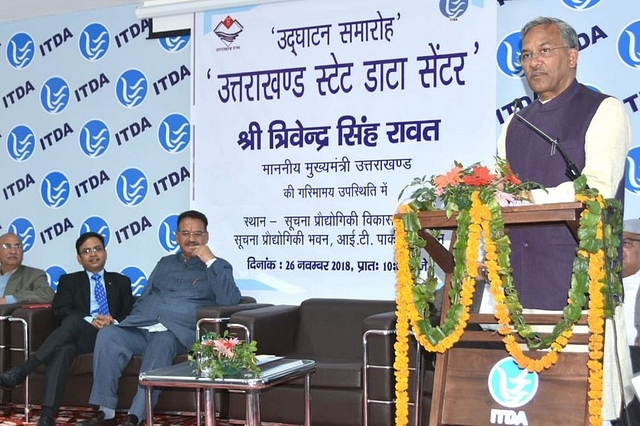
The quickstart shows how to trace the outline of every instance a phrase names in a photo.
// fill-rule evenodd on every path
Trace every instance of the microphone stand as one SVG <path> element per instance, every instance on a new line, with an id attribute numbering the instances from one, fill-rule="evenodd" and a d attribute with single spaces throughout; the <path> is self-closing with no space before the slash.
<path id="1" fill-rule="evenodd" d="M 573 181 L 580 177 L 581 173 L 569 157 L 557 139 L 553 139 L 521 115 L 520 115 L 517 110 L 513 113 L 522 123 L 552 145 L 552 147 L 557 148 L 566 164 L 566 175 Z M 523 108 L 519 99 L 515 102 L 515 106 L 519 109 Z"/>

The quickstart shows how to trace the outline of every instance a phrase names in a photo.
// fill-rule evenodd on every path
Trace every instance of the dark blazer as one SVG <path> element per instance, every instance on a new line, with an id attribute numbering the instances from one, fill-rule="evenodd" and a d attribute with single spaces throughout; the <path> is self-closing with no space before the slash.
<path id="1" fill-rule="evenodd" d="M 70 315 L 79 315 L 83 317 L 90 315 L 90 283 L 87 273 L 85 270 L 61 276 L 59 280 L 58 288 L 53 300 L 53 313 L 60 321 Z M 131 282 L 129 278 L 121 274 L 108 272 L 104 271 L 105 286 L 111 315 L 116 321 L 120 322 L 130 313 L 134 302 L 131 286 Z"/>

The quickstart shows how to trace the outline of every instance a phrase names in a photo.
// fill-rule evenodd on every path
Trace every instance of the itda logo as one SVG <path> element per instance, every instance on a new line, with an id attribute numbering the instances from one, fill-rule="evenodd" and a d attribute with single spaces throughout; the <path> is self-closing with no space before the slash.
<path id="1" fill-rule="evenodd" d="M 60 77 L 50 77 L 44 84 L 41 90 L 40 95 L 41 104 L 45 111 L 51 114 L 57 114 L 62 112 L 68 105 L 70 97 L 70 88 L 66 81 Z"/>
<path id="2" fill-rule="evenodd" d="M 121 272 L 124 275 L 130 278 L 131 284 L 132 292 L 134 296 L 141 296 L 147 284 L 147 278 L 143 271 L 139 268 L 135 266 L 129 266 L 124 268 Z"/>
<path id="3" fill-rule="evenodd" d="M 519 32 L 513 32 L 505 37 L 498 45 L 496 56 L 497 63 L 499 68 L 506 76 L 514 78 L 521 78 L 524 74 L 520 59 L 522 39 Z"/>
<path id="4" fill-rule="evenodd" d="M 626 189 L 635 194 L 640 193 L 640 147 L 637 146 L 630 149 L 627 155 L 626 162 L 625 185 Z"/>
<path id="5" fill-rule="evenodd" d="M 30 65 L 30 64 L 34 58 L 35 52 L 35 44 L 33 39 L 29 34 L 21 32 L 14 35 L 7 44 L 6 54 L 8 63 L 15 69 L 23 69 Z"/>
<path id="6" fill-rule="evenodd" d="M 491 396 L 498 404 L 508 408 L 515 408 L 523 406 L 532 400 L 535 396 L 537 392 L 539 381 L 537 373 L 526 370 L 520 368 L 512 357 L 505 357 L 496 363 L 492 368 L 488 377 L 488 385 Z"/>
<path id="7" fill-rule="evenodd" d="M 183 115 L 178 113 L 167 115 L 158 127 L 158 139 L 163 149 L 170 153 L 178 153 L 185 149 L 189 144 L 191 137 L 191 128 L 189 120 Z"/>
<path id="8" fill-rule="evenodd" d="M 54 171 L 46 175 L 41 184 L 41 196 L 44 203 L 51 208 L 61 208 L 67 201 L 70 194 L 70 184 L 68 179 L 62 172 Z"/>
<path id="9" fill-rule="evenodd" d="M 104 57 L 108 51 L 110 44 L 110 36 L 109 32 L 105 26 L 99 23 L 92 23 L 85 27 L 81 33 L 79 39 L 79 49 L 82 56 L 89 61 L 97 61 Z"/>
<path id="10" fill-rule="evenodd" d="M 32 130 L 27 125 L 16 125 L 9 133 L 7 137 L 7 150 L 12 159 L 19 162 L 25 161 L 31 157 L 35 149 L 35 136 Z"/>
<path id="11" fill-rule="evenodd" d="M 184 49 L 188 45 L 190 40 L 190 36 L 186 35 L 184 36 L 180 36 L 160 38 L 159 42 L 162 48 L 166 51 L 171 53 L 175 53 L 180 51 Z"/>
<path id="12" fill-rule="evenodd" d="M 170 215 L 165 218 L 160 225 L 158 229 L 158 239 L 160 244 L 166 252 L 171 253 L 175 253 L 178 251 L 179 247 L 175 237 L 175 234 L 177 230 L 177 221 L 178 215 Z"/>
<path id="13" fill-rule="evenodd" d="M 468 0 L 440 0 L 440 12 L 446 17 L 450 19 L 456 19 L 464 14 L 468 8 L 469 2 Z"/>
<path id="14" fill-rule="evenodd" d="M 136 69 L 130 69 L 121 74 L 117 81 L 116 88 L 116 95 L 119 102 L 124 106 L 128 108 L 133 108 L 139 106 L 146 98 L 148 91 L 148 82 L 146 76 L 140 71 Z"/>
<path id="15" fill-rule="evenodd" d="M 148 192 L 148 182 L 146 177 L 140 169 L 134 168 L 130 168 L 123 171 L 117 179 L 116 190 L 119 199 L 125 206 L 135 206 L 143 202 Z"/>
<path id="16" fill-rule="evenodd" d="M 594 7 L 599 4 L 601 0 L 562 0 L 565 5 L 572 9 L 576 10 L 580 10 L 580 11 L 589 9 Z"/>
<path id="17" fill-rule="evenodd" d="M 36 239 L 36 233 L 35 229 L 33 225 L 28 219 L 24 218 L 16 218 L 8 227 L 8 232 L 14 233 L 21 239 L 25 253 L 29 251 L 34 246 Z"/>
<path id="18" fill-rule="evenodd" d="M 618 38 L 617 47 L 619 56 L 626 65 L 634 69 L 640 69 L 640 21 L 635 21 L 623 29 Z"/>
<path id="19" fill-rule="evenodd" d="M 79 235 L 89 232 L 94 232 L 102 235 L 104 239 L 104 244 L 106 248 L 109 244 L 110 238 L 110 228 L 106 220 L 99 216 L 93 216 L 88 218 L 84 221 L 80 227 Z"/>
<path id="20" fill-rule="evenodd" d="M 54 291 L 57 290 L 58 284 L 59 284 L 59 280 L 61 276 L 67 273 L 61 266 L 53 265 L 45 270 L 48 280 L 50 286 Z"/>
<path id="21" fill-rule="evenodd" d="M 82 128 L 79 133 L 79 140 L 80 146 L 84 154 L 91 158 L 96 158 L 104 154 L 109 146 L 110 140 L 110 131 L 106 124 L 101 120 L 95 119 L 87 122 Z"/>

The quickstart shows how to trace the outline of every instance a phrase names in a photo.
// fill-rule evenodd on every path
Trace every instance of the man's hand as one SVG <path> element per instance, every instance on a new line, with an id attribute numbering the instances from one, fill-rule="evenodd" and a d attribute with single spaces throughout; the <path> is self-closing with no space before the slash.
<path id="1" fill-rule="evenodd" d="M 95 327 L 99 329 L 101 329 L 114 323 L 114 320 L 112 316 L 108 315 L 98 315 L 92 320 L 91 324 Z"/>
<path id="2" fill-rule="evenodd" d="M 196 247 L 195 245 L 191 255 L 199 257 L 202 262 L 206 263 L 216 257 L 211 250 L 207 245 L 197 245 Z"/>

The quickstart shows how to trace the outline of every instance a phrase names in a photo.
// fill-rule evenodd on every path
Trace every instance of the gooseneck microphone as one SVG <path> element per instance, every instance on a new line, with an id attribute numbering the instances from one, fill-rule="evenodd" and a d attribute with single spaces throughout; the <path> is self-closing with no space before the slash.
<path id="1" fill-rule="evenodd" d="M 558 150 L 566 164 L 566 175 L 573 181 L 580 177 L 581 173 L 571 159 L 570 159 L 557 138 L 555 139 L 552 138 L 522 116 L 518 111 L 523 108 L 522 101 L 518 98 L 516 98 L 513 103 L 515 107 L 514 114 L 517 119 L 549 143 L 551 144 L 552 148 Z"/>

